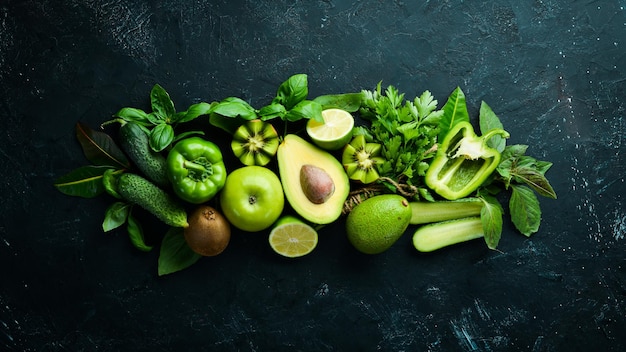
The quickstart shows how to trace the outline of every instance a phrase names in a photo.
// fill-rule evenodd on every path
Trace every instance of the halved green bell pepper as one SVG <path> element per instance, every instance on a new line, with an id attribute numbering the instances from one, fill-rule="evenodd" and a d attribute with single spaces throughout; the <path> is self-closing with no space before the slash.
<path id="1" fill-rule="evenodd" d="M 213 198 L 224 186 L 226 180 L 227 174 L 220 149 L 216 144 L 198 137 L 192 137 L 179 141 L 170 151 L 167 158 L 167 166 L 168 176 L 176 194 L 181 199 L 194 204 L 201 204 Z"/>
<path id="2" fill-rule="evenodd" d="M 487 141 L 495 135 L 500 135 L 505 138 L 509 137 L 509 133 L 502 129 L 496 128 L 490 130 L 482 136 L 477 136 L 471 124 L 466 121 L 456 123 L 445 137 L 443 141 L 439 146 L 435 157 L 430 165 L 425 177 L 426 185 L 443 197 L 449 200 L 454 200 L 467 196 L 477 189 L 489 176 L 496 168 L 500 160 L 500 152 L 488 146 Z"/>

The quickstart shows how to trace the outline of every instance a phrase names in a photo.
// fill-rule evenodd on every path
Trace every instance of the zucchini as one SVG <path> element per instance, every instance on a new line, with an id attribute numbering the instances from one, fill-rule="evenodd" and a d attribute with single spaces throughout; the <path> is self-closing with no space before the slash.
<path id="1" fill-rule="evenodd" d="M 152 150 L 149 144 L 149 139 L 148 135 L 139 124 L 132 122 L 125 122 L 120 128 L 120 143 L 122 148 L 137 167 L 147 178 L 161 187 L 165 187 L 169 185 L 169 180 L 167 176 L 166 158 L 161 154 Z"/>
<path id="2" fill-rule="evenodd" d="M 124 173 L 118 178 L 117 190 L 120 195 L 127 201 L 140 206 L 168 225 L 175 227 L 188 227 L 187 216 L 185 209 L 177 200 L 148 180 L 138 175 L 130 173 Z"/>
<path id="3" fill-rule="evenodd" d="M 469 217 L 459 219 L 451 220 L 428 224 L 421 227 L 416 230 L 412 238 L 414 247 L 421 252 L 430 252 L 448 246 L 467 241 L 479 238 L 484 237 L 484 232 L 481 219 L 480 217 Z"/>
<path id="4" fill-rule="evenodd" d="M 439 201 L 433 202 L 419 201 L 410 202 L 412 213 L 410 224 L 415 225 L 444 221 L 480 215 L 481 210 L 483 206 L 483 201 L 477 198 L 464 198 L 460 200 L 450 201 Z"/>

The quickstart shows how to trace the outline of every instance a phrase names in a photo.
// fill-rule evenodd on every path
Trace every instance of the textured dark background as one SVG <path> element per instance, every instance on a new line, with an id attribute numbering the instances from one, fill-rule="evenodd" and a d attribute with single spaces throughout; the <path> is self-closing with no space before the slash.
<path id="1" fill-rule="evenodd" d="M 0 9 L 0 159 L 2 204 L 0 230 L 0 351 L 118 351 L 265 350 L 504 351 L 624 350 L 626 346 L 626 213 L 624 209 L 624 152 L 626 88 L 626 1 L 335 1 L 236 1 L 27 0 L 2 2 Z M 428 88 L 441 104 L 458 84 L 465 92 L 474 117 L 482 99 L 494 109 L 512 136 L 510 143 L 530 144 L 529 154 L 555 163 L 548 175 L 560 199 L 542 199 L 543 219 L 540 231 L 528 240 L 506 223 L 499 251 L 489 251 L 480 240 L 426 255 L 416 253 L 407 234 L 389 251 L 377 256 L 358 255 L 347 243 L 342 222 L 321 231 L 318 250 L 297 261 L 282 260 L 269 249 L 264 235 L 235 234 L 230 247 L 219 257 L 203 259 L 187 270 L 165 277 L 156 276 L 157 252 L 141 253 L 133 248 L 123 232 L 103 234 L 100 227 L 107 197 L 88 200 L 63 196 L 52 185 L 55 178 L 86 163 L 74 136 L 74 124 L 80 120 L 94 128 L 123 106 L 148 108 L 148 91 L 157 82 L 166 88 L 178 107 L 238 95 L 257 107 L 267 103 L 281 82 L 294 73 L 308 73 L 311 96 L 371 89 L 380 81 L 396 86 L 411 98 Z"/>

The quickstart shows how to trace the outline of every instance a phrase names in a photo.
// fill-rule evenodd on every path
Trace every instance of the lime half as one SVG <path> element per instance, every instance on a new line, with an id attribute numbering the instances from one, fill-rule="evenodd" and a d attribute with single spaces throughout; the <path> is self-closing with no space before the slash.
<path id="1" fill-rule="evenodd" d="M 344 110 L 335 108 L 322 110 L 323 123 L 312 119 L 307 122 L 306 129 L 307 133 L 313 142 L 322 149 L 331 150 L 337 150 L 343 147 L 351 141 L 354 124 L 354 118 L 350 113 Z"/>
<path id="2" fill-rule="evenodd" d="M 313 251 L 318 242 L 318 235 L 315 229 L 303 222 L 290 216 L 289 219 L 278 220 L 276 225 L 269 234 L 269 243 L 272 249 L 277 253 L 285 257 L 294 258 L 303 256 Z"/>

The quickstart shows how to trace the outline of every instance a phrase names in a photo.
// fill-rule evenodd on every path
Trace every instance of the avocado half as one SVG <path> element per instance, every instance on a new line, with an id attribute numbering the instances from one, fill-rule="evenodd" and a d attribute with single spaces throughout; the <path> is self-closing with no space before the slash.
<path id="1" fill-rule="evenodd" d="M 342 165 L 334 156 L 296 135 L 290 134 L 285 136 L 278 148 L 277 155 L 280 176 L 286 198 L 292 208 L 303 218 L 315 224 L 329 224 L 341 216 L 342 210 L 349 193 L 349 179 Z M 334 188 L 332 194 L 319 204 L 310 200 L 306 193 L 301 181 L 302 168 L 312 166 L 324 171 L 333 182 Z"/>

